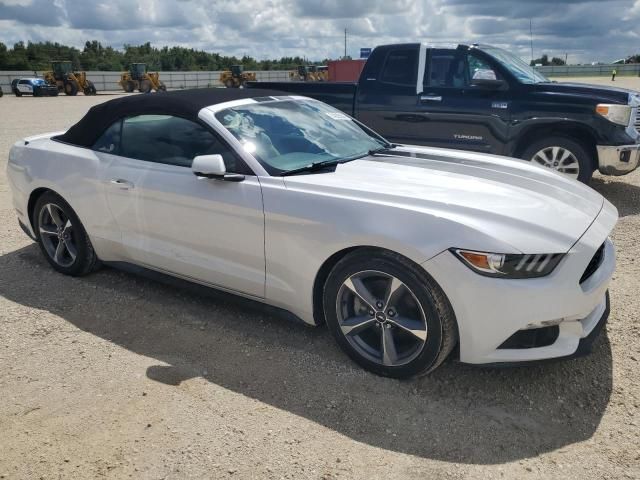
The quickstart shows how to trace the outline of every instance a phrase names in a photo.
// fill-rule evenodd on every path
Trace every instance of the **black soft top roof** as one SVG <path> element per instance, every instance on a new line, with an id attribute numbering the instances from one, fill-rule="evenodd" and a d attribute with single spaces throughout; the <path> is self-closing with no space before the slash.
<path id="1" fill-rule="evenodd" d="M 107 128 L 120 118 L 144 114 L 173 115 L 196 121 L 198 113 L 202 108 L 239 99 L 289 95 L 286 93 L 273 90 L 253 89 L 208 88 L 204 89 L 181 90 L 163 93 L 133 95 L 111 100 L 92 107 L 82 119 L 62 135 L 55 138 L 60 141 L 83 147 L 91 147 Z"/>

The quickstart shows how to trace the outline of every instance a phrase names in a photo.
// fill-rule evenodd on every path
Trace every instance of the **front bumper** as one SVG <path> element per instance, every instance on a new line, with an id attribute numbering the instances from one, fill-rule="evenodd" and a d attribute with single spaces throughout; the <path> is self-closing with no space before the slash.
<path id="1" fill-rule="evenodd" d="M 618 176 L 627 174 L 633 171 L 638 167 L 640 160 L 640 143 L 633 145 L 611 146 L 597 146 L 598 159 L 599 163 L 599 170 L 602 174 Z"/>
<path id="2" fill-rule="evenodd" d="M 617 219 L 615 208 L 606 202 L 603 210 L 590 227 L 569 251 L 555 270 L 546 277 L 523 280 L 508 280 L 483 277 L 474 273 L 447 250 L 424 263 L 423 267 L 434 277 L 449 298 L 457 319 L 460 344 L 460 362 L 474 364 L 500 364 L 523 363 L 574 356 L 578 355 L 605 322 L 608 312 L 608 285 L 615 269 L 615 250 L 608 236 Z M 505 348 L 504 344 L 517 332 L 546 327 L 557 324 L 558 336 L 549 343 L 532 347 Z M 580 283 L 581 278 L 595 253 L 604 242 L 604 256 L 598 267 L 588 279 Z"/>

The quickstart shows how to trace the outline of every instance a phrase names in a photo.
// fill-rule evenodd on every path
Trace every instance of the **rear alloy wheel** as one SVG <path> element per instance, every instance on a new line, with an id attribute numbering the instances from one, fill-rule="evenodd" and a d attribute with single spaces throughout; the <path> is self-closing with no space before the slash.
<path id="1" fill-rule="evenodd" d="M 579 143 L 571 139 L 563 137 L 551 137 L 534 143 L 527 148 L 522 156 L 524 160 L 529 160 L 538 165 L 552 169 L 567 176 L 568 177 L 588 184 L 594 171 L 591 156 L 585 148 Z"/>
<path id="2" fill-rule="evenodd" d="M 403 257 L 391 252 L 358 251 L 347 256 L 336 265 L 330 274 L 324 292 L 324 305 L 327 323 L 342 349 L 361 366 L 379 375 L 402 378 L 430 372 L 439 366 L 450 353 L 457 339 L 455 321 L 452 310 L 442 291 L 426 272 Z"/>
<path id="3" fill-rule="evenodd" d="M 75 276 L 85 275 L 95 269 L 100 264 L 85 230 L 76 214 L 62 198 L 51 192 L 42 195 L 38 200 L 34 209 L 34 228 L 41 250 L 52 267 L 58 271 L 65 274 Z"/>

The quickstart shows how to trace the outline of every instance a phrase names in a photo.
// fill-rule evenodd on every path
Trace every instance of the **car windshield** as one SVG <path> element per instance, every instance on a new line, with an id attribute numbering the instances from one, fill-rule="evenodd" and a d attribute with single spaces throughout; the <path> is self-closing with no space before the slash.
<path id="1" fill-rule="evenodd" d="M 43 79 L 33 79 L 32 82 L 33 85 L 41 85 L 45 83 Z"/>
<path id="2" fill-rule="evenodd" d="M 529 65 L 516 55 L 500 48 L 492 47 L 482 47 L 481 50 L 495 58 L 498 62 L 512 73 L 517 79 L 523 83 L 530 84 L 546 82 L 551 81 Z"/>
<path id="3" fill-rule="evenodd" d="M 217 120 L 242 143 L 245 150 L 257 158 L 270 174 L 280 174 L 321 162 L 345 161 L 367 155 L 371 151 L 388 145 L 386 141 L 364 127 L 344 113 L 318 101 L 307 99 L 284 99 L 269 101 L 259 101 L 226 108 L 216 113 Z"/>

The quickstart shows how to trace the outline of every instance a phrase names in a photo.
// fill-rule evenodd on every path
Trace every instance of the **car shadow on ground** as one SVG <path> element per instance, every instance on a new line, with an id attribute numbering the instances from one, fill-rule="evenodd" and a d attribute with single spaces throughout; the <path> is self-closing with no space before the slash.
<path id="1" fill-rule="evenodd" d="M 640 214 L 640 187 L 629 183 L 618 180 L 616 177 L 594 177 L 591 182 L 590 186 L 613 204 L 618 210 L 620 218 L 633 215 Z"/>
<path id="2" fill-rule="evenodd" d="M 612 359 L 610 345 L 605 333 L 596 342 L 592 356 L 543 366 L 502 369 L 475 368 L 450 361 L 429 376 L 409 381 L 386 380 L 363 371 L 339 351 L 325 328 L 312 329 L 291 321 L 256 303 L 167 279 L 162 282 L 108 268 L 87 277 L 69 278 L 53 272 L 34 244 L 0 257 L 0 294 L 15 303 L 51 312 L 80 329 L 131 351 L 159 361 L 145 371 L 148 378 L 172 386 L 198 376 L 223 387 L 310 420 L 357 441 L 380 448 L 437 460 L 477 464 L 496 464 L 531 457 L 591 438 L 600 422 L 612 392 Z"/>

